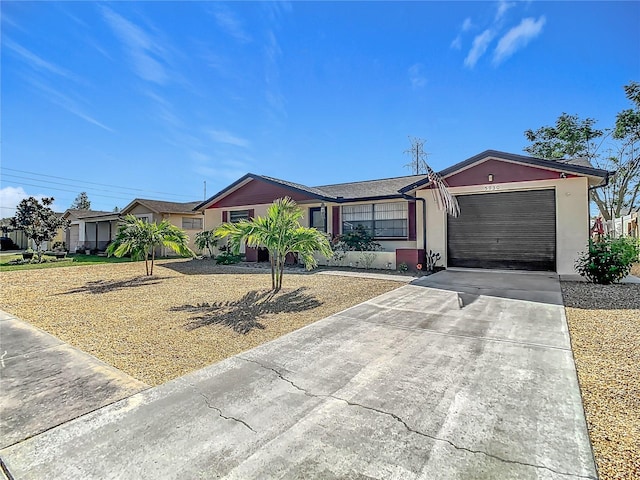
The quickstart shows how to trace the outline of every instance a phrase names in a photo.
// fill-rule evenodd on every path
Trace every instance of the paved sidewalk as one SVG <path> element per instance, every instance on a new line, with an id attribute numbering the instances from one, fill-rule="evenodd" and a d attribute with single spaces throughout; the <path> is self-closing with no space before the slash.
<path id="1" fill-rule="evenodd" d="M 570 346 L 558 276 L 471 272 L 441 272 L 404 286 L 229 359 L 108 406 L 0 451 L 0 455 L 16 480 L 97 479 L 171 479 L 358 478 L 383 479 L 596 479 L 596 474 Z"/>
<path id="2" fill-rule="evenodd" d="M 94 357 L 72 347 L 53 336 L 0 310 L 0 378 L 2 394 L 0 398 L 0 448 L 4 448 L 34 436 L 68 421 L 139 392 L 149 387 Z"/>

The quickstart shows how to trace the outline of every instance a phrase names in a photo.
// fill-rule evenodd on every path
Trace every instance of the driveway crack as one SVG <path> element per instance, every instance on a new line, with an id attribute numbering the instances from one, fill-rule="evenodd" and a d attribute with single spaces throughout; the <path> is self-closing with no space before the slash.
<path id="1" fill-rule="evenodd" d="M 305 395 L 310 397 L 319 398 L 329 398 L 344 402 L 349 406 L 357 407 L 390 417 L 402 425 L 409 432 L 435 441 L 447 443 L 456 450 L 464 451 L 476 455 L 483 455 L 505 463 L 520 465 L 533 468 L 547 470 L 556 474 L 570 477 L 597 480 L 597 477 L 566 472 L 559 471 L 547 466 L 527 463 L 503 458 L 497 455 L 482 451 L 459 446 L 447 439 L 428 434 L 415 429 L 408 425 L 406 421 L 396 414 L 383 410 L 351 401 L 333 394 L 323 394 L 313 393 L 302 387 L 284 376 L 281 372 L 274 368 L 265 365 L 255 360 L 239 356 L 235 357 L 258 365 L 261 367 L 274 373 L 278 378 L 287 383 Z"/>
<path id="2" fill-rule="evenodd" d="M 257 433 L 249 424 L 241 419 L 231 416 L 225 415 L 220 408 L 212 404 L 210 398 L 200 391 L 195 385 L 188 382 L 184 382 L 193 388 L 195 392 L 199 394 L 204 400 L 207 407 L 211 409 L 216 411 L 221 418 L 228 420 L 234 421 L 243 425 L 250 430 L 255 433 Z"/>

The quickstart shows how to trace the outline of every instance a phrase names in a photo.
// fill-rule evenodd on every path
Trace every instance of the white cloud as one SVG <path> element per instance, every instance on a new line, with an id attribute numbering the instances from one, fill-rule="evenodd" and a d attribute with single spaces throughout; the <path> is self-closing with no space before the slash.
<path id="1" fill-rule="evenodd" d="M 424 87 L 427 83 L 427 79 L 424 73 L 424 67 L 421 63 L 417 63 L 413 65 L 408 69 L 409 80 L 410 80 L 413 89 Z"/>
<path id="2" fill-rule="evenodd" d="M 96 126 L 113 133 L 113 129 L 100 122 L 90 115 L 86 113 L 77 101 L 45 84 L 34 79 L 28 79 L 27 81 L 34 87 L 42 92 L 49 101 L 78 117 Z"/>
<path id="3" fill-rule="evenodd" d="M 495 17 L 495 21 L 499 21 L 505 15 L 508 10 L 515 6 L 515 2 L 509 2 L 504 0 L 500 0 L 498 3 L 497 9 Z"/>
<path id="4" fill-rule="evenodd" d="M 479 59 L 486 51 L 490 43 L 493 39 L 495 35 L 493 31 L 488 29 L 475 37 L 471 48 L 467 56 L 464 61 L 465 67 L 473 68 Z"/>
<path id="5" fill-rule="evenodd" d="M 215 9 L 212 13 L 219 27 L 228 34 L 235 38 L 237 40 L 242 43 L 247 43 L 251 41 L 251 36 L 245 31 L 241 21 L 238 18 L 235 13 L 228 8 L 221 4 L 216 4 Z"/>
<path id="6" fill-rule="evenodd" d="M 467 17 L 463 22 L 461 26 L 460 32 L 452 42 L 451 41 L 450 47 L 459 51 L 462 47 L 462 33 L 466 32 L 473 28 L 473 24 L 471 18 Z"/>
<path id="7" fill-rule="evenodd" d="M 546 18 L 542 15 L 539 19 L 529 18 L 524 18 L 519 25 L 509 30 L 499 41 L 494 52 L 493 62 L 496 66 L 520 49 L 525 47 L 529 42 L 540 34 L 546 22 Z"/>
<path id="8" fill-rule="evenodd" d="M 245 148 L 249 146 L 249 141 L 241 137 L 235 135 L 227 131 L 223 130 L 210 130 L 209 133 L 211 137 L 215 142 L 228 144 L 237 146 Z"/>
<path id="9" fill-rule="evenodd" d="M 17 54 L 32 68 L 40 71 L 44 71 L 58 75 L 73 80 L 77 80 L 77 77 L 72 73 L 54 64 L 43 59 L 34 53 L 9 39 L 3 40 L 3 45 Z"/>
<path id="10" fill-rule="evenodd" d="M 146 80 L 163 85 L 166 84 L 169 78 L 163 65 L 160 58 L 160 54 L 164 49 L 141 28 L 108 8 L 102 7 L 102 13 L 103 17 L 114 33 L 126 47 L 132 62 L 133 68 L 137 75 Z"/>
<path id="11" fill-rule="evenodd" d="M 14 187 L 8 186 L 0 189 L 0 214 L 2 218 L 13 217 L 15 214 L 15 207 L 24 199 L 33 196 L 39 200 L 50 195 L 37 194 L 33 195 L 29 194 L 21 187 Z M 67 209 L 61 207 L 55 203 L 49 207 L 56 212 L 61 212 Z"/>

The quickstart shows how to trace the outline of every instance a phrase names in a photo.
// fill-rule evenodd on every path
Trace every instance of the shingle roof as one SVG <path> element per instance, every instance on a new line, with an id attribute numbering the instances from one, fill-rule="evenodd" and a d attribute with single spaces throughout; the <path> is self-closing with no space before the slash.
<path id="1" fill-rule="evenodd" d="M 392 178 L 327 185 L 314 187 L 316 189 L 326 193 L 327 196 L 335 198 L 341 197 L 350 200 L 362 198 L 383 197 L 400 197 L 399 190 L 408 184 L 423 180 L 427 175 L 412 175 Z"/>
<path id="2" fill-rule="evenodd" d="M 308 186 L 280 179 L 261 175 L 249 174 L 256 178 L 261 178 L 268 181 L 272 183 L 276 183 L 281 185 L 299 190 L 305 192 L 309 193 L 314 196 L 324 197 L 328 196 L 326 192 L 322 190 L 318 187 L 308 187 Z"/>
<path id="3" fill-rule="evenodd" d="M 194 208 L 202 202 L 175 202 L 155 200 L 136 198 L 121 212 L 125 212 L 136 203 L 138 203 L 157 213 L 174 213 L 178 214 L 183 213 L 193 213 Z"/>

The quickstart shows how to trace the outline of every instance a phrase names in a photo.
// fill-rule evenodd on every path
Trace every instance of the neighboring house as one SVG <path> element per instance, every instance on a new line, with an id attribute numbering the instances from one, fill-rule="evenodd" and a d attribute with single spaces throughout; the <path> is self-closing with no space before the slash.
<path id="1" fill-rule="evenodd" d="M 457 219 L 449 216 L 439 209 L 427 176 L 421 175 L 312 187 L 262 175 L 247 174 L 210 198 L 196 206 L 195 210 L 204 212 L 206 228 L 211 230 L 223 222 L 264 215 L 272 201 L 285 195 L 293 198 L 304 210 L 303 225 L 317 228 L 334 237 L 362 225 L 373 235 L 385 251 L 395 253 L 394 266 L 404 262 L 411 268 L 424 261 L 426 252 L 431 250 L 440 254 L 442 263 L 448 267 L 471 267 L 555 271 L 561 274 L 574 273 L 574 261 L 587 244 L 589 236 L 588 190 L 606 182 L 610 172 L 587 166 L 582 159 L 578 163 L 553 161 L 489 150 L 439 172 L 460 204 L 461 214 Z M 258 261 L 257 249 L 246 248 L 247 261 Z"/>
<path id="2" fill-rule="evenodd" d="M 617 237 L 622 236 L 629 236 L 639 238 L 640 236 L 640 231 L 638 223 L 638 211 L 631 211 L 626 208 L 626 213 L 620 217 L 615 218 L 614 227 L 615 227 L 611 232 L 612 235 Z"/>
<path id="3" fill-rule="evenodd" d="M 119 219 L 119 213 L 112 212 L 69 209 L 63 213 L 63 218 L 69 220 L 70 224 L 66 231 L 65 240 L 67 247 L 70 252 L 74 252 L 79 248 L 85 248 L 90 250 L 105 251 L 110 242 L 115 238 Z"/>
<path id="4" fill-rule="evenodd" d="M 159 223 L 164 220 L 168 220 L 172 224 L 186 231 L 189 237 L 189 248 L 196 251 L 194 240 L 195 235 L 205 229 L 205 218 L 202 212 L 197 212 L 193 210 L 200 202 L 171 202 L 136 198 L 120 212 L 120 216 L 132 215 L 145 220 L 151 223 L 155 222 Z M 162 248 L 157 251 L 158 255 L 165 256 L 176 255 L 171 249 L 166 248 Z"/>

